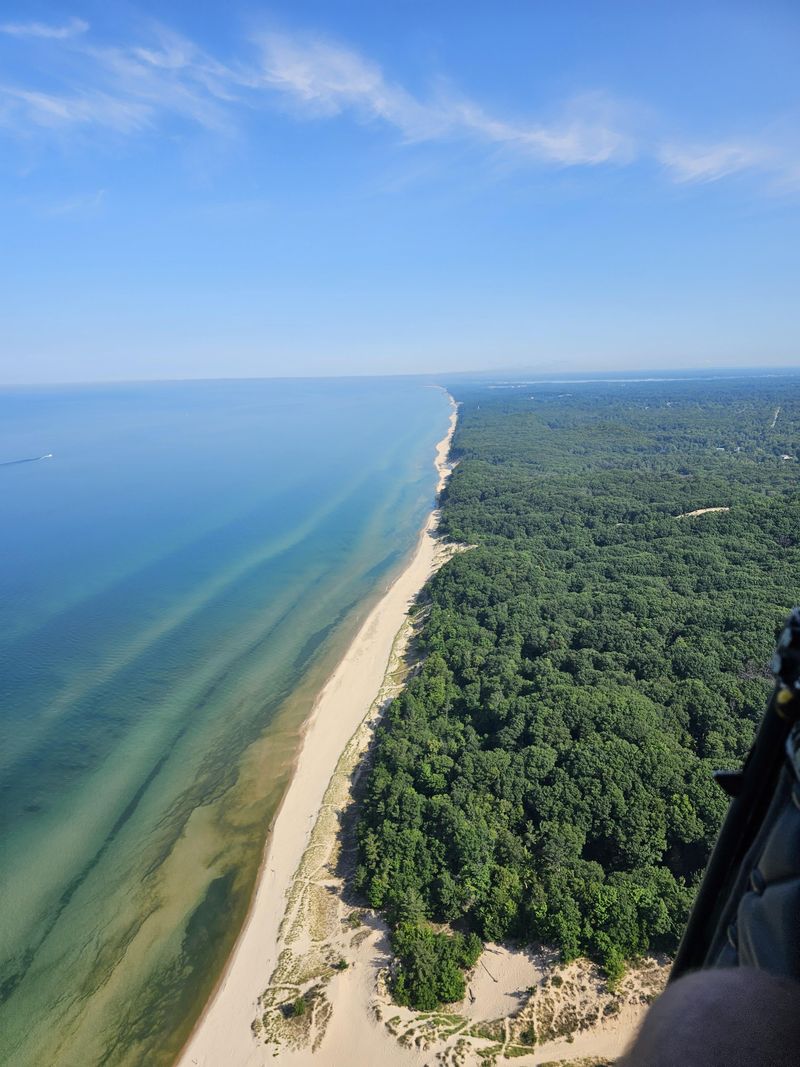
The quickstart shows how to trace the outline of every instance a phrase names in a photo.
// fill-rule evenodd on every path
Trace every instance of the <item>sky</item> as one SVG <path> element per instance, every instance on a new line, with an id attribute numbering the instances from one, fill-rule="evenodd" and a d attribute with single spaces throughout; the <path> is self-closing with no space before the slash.
<path id="1" fill-rule="evenodd" d="M 187 0 L 50 4 L 4 0 L 0 7 L 0 383 L 533 369 L 540 372 L 800 365 L 800 6 L 795 1 L 613 0 L 288 0 L 269 4 Z"/>

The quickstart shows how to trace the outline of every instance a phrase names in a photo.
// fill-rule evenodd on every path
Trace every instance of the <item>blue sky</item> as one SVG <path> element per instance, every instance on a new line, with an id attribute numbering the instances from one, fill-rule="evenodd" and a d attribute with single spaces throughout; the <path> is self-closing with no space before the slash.
<path id="1" fill-rule="evenodd" d="M 525 0 L 298 0 L 270 5 L 203 2 L 41 4 L 28 0 L 0 8 L 0 382 L 34 382 L 107 379 L 372 373 L 524 368 L 543 371 L 800 364 L 800 6 L 794 3 Z"/>

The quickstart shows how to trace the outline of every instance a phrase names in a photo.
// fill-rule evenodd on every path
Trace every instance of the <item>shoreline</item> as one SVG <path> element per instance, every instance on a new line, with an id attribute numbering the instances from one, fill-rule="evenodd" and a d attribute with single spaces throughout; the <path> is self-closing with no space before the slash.
<path id="1" fill-rule="evenodd" d="M 348 742 L 370 711 L 380 691 L 397 637 L 420 590 L 435 570 L 440 543 L 436 534 L 439 517 L 438 498 L 452 469 L 448 459 L 457 419 L 457 407 L 452 398 L 448 431 L 436 447 L 434 464 L 438 474 L 437 503 L 429 514 L 410 559 L 371 611 L 320 691 L 305 724 L 290 781 L 270 827 L 247 916 L 222 973 L 176 1061 L 177 1067 L 218 1067 L 223 1062 L 242 1067 L 264 1063 L 263 1050 L 253 1039 L 251 1026 L 259 1001 L 278 963 L 279 934 L 293 882 L 318 819 L 326 791 Z"/>

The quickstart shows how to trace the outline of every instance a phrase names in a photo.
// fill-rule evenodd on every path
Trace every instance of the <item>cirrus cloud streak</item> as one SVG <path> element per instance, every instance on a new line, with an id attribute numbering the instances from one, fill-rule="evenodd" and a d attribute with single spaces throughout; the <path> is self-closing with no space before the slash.
<path id="1" fill-rule="evenodd" d="M 280 107 L 305 120 L 344 118 L 393 130 L 405 144 L 463 141 L 508 153 L 523 162 L 542 167 L 626 166 L 638 161 L 655 165 L 675 184 L 708 183 L 747 173 L 760 174 L 773 181 L 789 181 L 798 174 L 798 163 L 771 145 L 751 136 L 699 142 L 693 138 L 659 138 L 653 117 L 646 129 L 632 111 L 607 92 L 593 90 L 578 94 L 538 116 L 511 117 L 494 114 L 477 101 L 434 79 L 430 93 L 419 95 L 386 75 L 379 64 L 347 46 L 311 34 L 263 33 L 247 41 L 242 57 L 225 63 L 188 39 L 162 26 L 150 26 L 144 44 L 93 44 L 86 22 L 74 17 L 64 24 L 12 23 L 0 27 L 0 33 L 22 41 L 34 39 L 52 50 L 51 79 L 59 88 L 0 83 L 0 126 L 18 134 L 74 128 L 107 130 L 126 137 L 156 130 L 174 120 L 186 122 L 220 133 L 229 133 L 260 109 Z"/>

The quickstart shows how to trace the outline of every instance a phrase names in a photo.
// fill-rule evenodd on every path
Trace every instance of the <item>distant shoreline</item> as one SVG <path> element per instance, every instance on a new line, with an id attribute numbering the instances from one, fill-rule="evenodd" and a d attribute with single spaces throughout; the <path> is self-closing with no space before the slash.
<path id="1" fill-rule="evenodd" d="M 325 792 L 341 754 L 355 730 L 368 713 L 384 679 L 396 635 L 416 597 L 434 569 L 438 512 L 434 507 L 427 520 L 410 560 L 369 614 L 317 698 L 307 722 L 292 778 L 274 819 L 267 841 L 247 917 L 219 980 L 177 1060 L 178 1067 L 218 1067 L 222 1062 L 241 1067 L 262 1062 L 263 1051 L 252 1038 L 251 1025 L 258 1003 L 277 962 L 278 936 L 286 905 L 286 896 L 317 818 Z M 447 461 L 458 414 L 453 398 L 448 432 L 436 447 L 435 465 L 438 473 L 437 495 L 442 491 L 451 469 Z"/>

